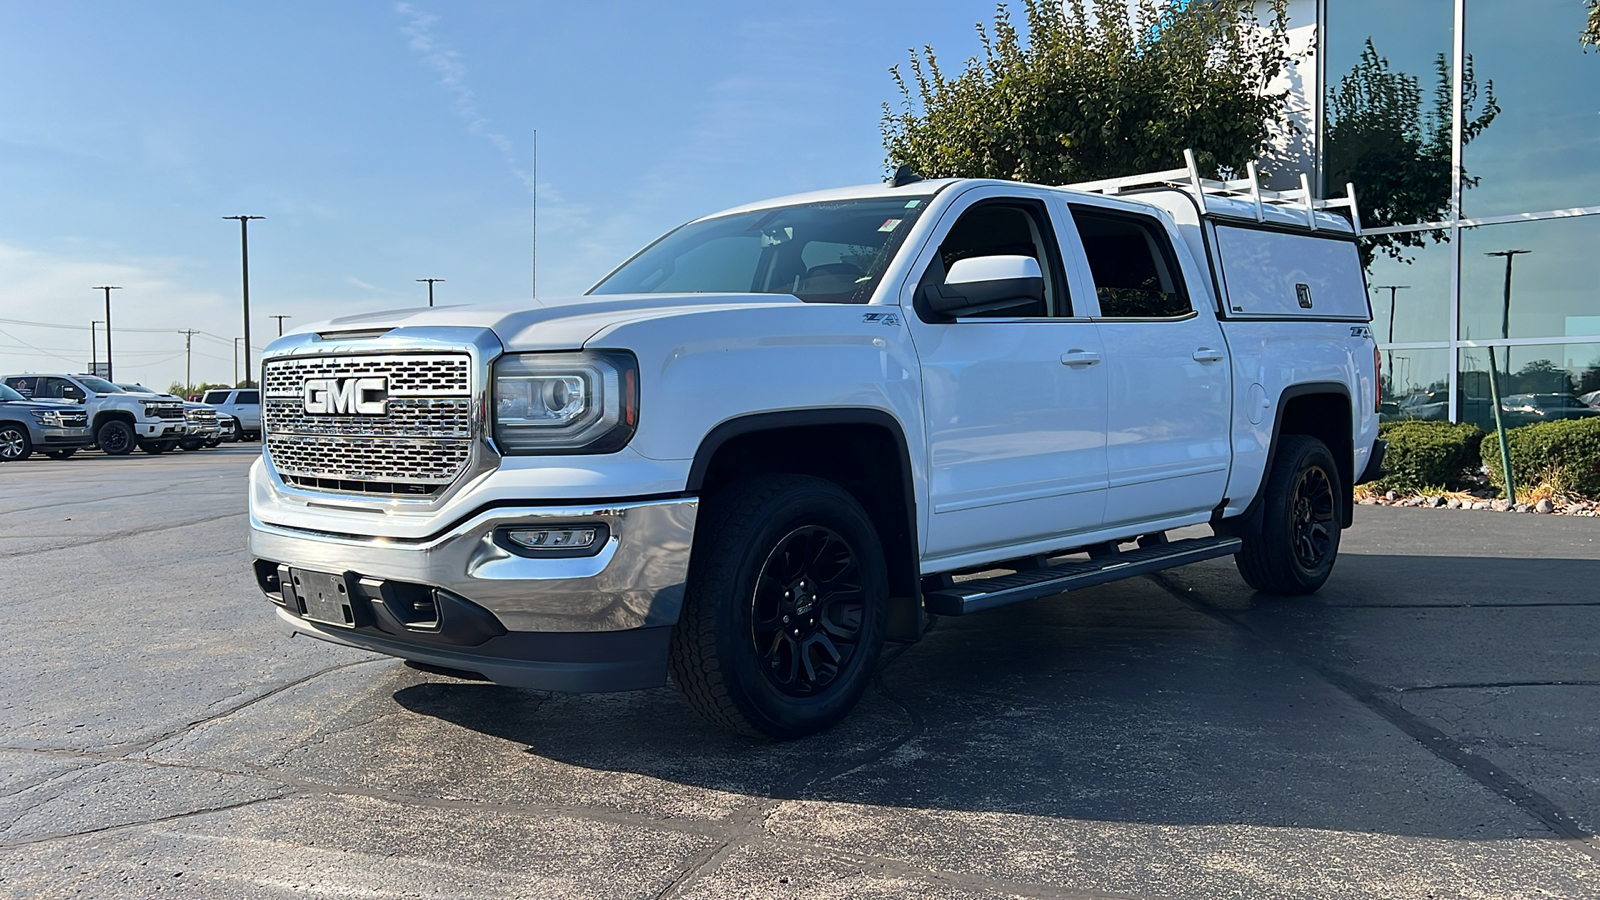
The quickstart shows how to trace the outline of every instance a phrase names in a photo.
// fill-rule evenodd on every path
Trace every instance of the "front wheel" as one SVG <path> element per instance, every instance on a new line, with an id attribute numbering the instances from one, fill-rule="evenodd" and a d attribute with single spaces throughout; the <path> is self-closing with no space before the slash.
<path id="1" fill-rule="evenodd" d="M 838 722 L 853 708 L 867 687 L 884 641 L 888 578 L 881 545 L 866 513 L 849 493 L 831 482 L 807 476 L 776 476 L 738 481 L 703 502 L 682 613 L 673 634 L 669 668 L 675 684 L 695 710 L 711 722 L 747 735 L 789 739 L 820 731 Z"/>
<path id="2" fill-rule="evenodd" d="M 121 456 L 130 453 L 135 446 L 136 438 L 132 427 L 122 420 L 110 420 L 101 425 L 96 432 L 96 443 L 103 452 L 111 456 Z"/>
<path id="3" fill-rule="evenodd" d="M 1303 435 L 1283 435 L 1263 490 L 1263 507 L 1258 528 L 1241 535 L 1244 546 L 1235 559 L 1240 574 L 1250 586 L 1261 592 L 1284 595 L 1302 595 L 1316 592 L 1328 579 L 1337 556 L 1341 533 L 1340 511 L 1342 494 L 1337 465 L 1329 449 L 1319 439 Z"/>
<path id="4" fill-rule="evenodd" d="M 22 425 L 14 423 L 0 423 L 0 462 L 10 462 L 26 460 L 31 454 L 32 449 L 30 436 L 26 428 Z"/>

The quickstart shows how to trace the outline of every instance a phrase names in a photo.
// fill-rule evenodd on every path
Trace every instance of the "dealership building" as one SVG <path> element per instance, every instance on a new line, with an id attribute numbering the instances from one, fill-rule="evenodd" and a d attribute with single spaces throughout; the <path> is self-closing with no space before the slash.
<path id="1" fill-rule="evenodd" d="M 1498 372 L 1502 408 L 1536 399 L 1548 406 L 1600 390 L 1600 50 L 1580 42 L 1589 13 L 1581 0 L 1293 0 L 1288 11 L 1297 64 L 1285 81 L 1298 134 L 1284 142 L 1285 170 L 1306 170 L 1325 197 L 1343 197 L 1347 180 L 1354 180 L 1373 260 L 1368 268 L 1374 334 L 1383 350 L 1390 417 L 1447 418 L 1492 427 L 1489 372 Z"/>

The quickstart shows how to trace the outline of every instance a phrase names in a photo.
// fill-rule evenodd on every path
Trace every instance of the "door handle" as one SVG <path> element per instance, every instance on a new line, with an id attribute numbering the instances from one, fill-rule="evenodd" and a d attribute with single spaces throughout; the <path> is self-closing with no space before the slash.
<path id="1" fill-rule="evenodd" d="M 1098 364 L 1101 360 L 1101 355 L 1097 352 L 1074 349 L 1062 355 L 1061 360 L 1062 364 L 1073 367 L 1084 367 Z"/>
<path id="2" fill-rule="evenodd" d="M 1225 357 L 1225 353 L 1221 350 L 1214 349 L 1207 347 L 1201 347 L 1192 354 L 1193 359 L 1200 362 L 1215 362 L 1222 361 Z"/>

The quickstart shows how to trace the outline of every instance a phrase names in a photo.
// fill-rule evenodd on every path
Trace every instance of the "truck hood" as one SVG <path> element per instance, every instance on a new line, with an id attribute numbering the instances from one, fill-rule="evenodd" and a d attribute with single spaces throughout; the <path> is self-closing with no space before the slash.
<path id="1" fill-rule="evenodd" d="M 689 314 L 702 310 L 802 305 L 800 298 L 786 294 L 673 294 L 595 295 L 482 304 L 401 309 L 336 318 L 304 329 L 321 333 L 423 327 L 475 327 L 492 329 L 509 351 L 567 350 L 581 348 L 594 334 L 616 325 L 656 317 Z"/>

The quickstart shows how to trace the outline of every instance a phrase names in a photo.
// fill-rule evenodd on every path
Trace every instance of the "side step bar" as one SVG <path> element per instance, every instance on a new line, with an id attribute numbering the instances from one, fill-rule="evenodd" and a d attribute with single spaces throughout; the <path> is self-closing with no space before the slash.
<path id="1" fill-rule="evenodd" d="M 1236 554 L 1241 548 L 1241 540 L 1231 537 L 1208 537 L 1183 540 L 1137 548 L 1085 561 L 1067 562 L 990 578 L 967 581 L 924 594 L 925 606 L 929 612 L 939 615 L 958 616 L 1008 604 L 1102 584 L 1208 559 Z"/>

